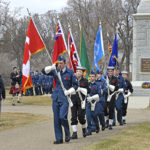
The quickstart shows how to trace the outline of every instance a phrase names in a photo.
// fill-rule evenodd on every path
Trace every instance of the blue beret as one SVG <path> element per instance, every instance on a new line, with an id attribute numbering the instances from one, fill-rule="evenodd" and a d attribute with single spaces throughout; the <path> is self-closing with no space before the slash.
<path id="1" fill-rule="evenodd" d="M 59 55 L 57 61 L 66 61 L 65 56 L 63 55 Z"/>
<path id="2" fill-rule="evenodd" d="M 91 70 L 90 75 L 96 75 L 96 74 L 93 70 L 92 72 Z"/>
<path id="3" fill-rule="evenodd" d="M 103 74 L 102 70 L 98 70 L 97 69 L 96 74 Z"/>

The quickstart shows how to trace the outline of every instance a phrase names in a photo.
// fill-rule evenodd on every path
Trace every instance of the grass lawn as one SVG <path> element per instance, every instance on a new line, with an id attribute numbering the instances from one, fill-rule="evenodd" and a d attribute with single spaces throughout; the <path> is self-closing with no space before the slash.
<path id="1" fill-rule="evenodd" d="M 22 104 L 28 105 L 32 105 L 47 106 L 51 106 L 52 104 L 52 100 L 50 96 L 22 96 L 21 99 Z M 9 97 L 7 98 L 6 96 L 6 102 L 11 103 L 11 97 Z M 17 97 L 16 95 L 15 100 L 17 103 Z"/>
<path id="2" fill-rule="evenodd" d="M 0 127 L 0 131 L 4 130 L 18 127 L 27 125 L 32 124 L 33 124 L 49 120 L 50 118 L 51 120 L 51 117 L 46 115 L 35 114 L 27 113 L 14 113 L 4 112 L 1 114 Z"/>
<path id="3" fill-rule="evenodd" d="M 148 123 L 144 123 L 131 127 L 129 127 L 125 129 L 118 134 L 96 143 L 94 143 L 91 145 L 83 149 L 86 150 L 150 150 L 150 122 L 146 122 Z"/>

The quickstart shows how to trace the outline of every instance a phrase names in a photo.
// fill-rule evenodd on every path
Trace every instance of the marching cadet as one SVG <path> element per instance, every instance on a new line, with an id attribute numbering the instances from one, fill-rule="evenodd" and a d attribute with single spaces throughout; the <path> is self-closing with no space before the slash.
<path id="1" fill-rule="evenodd" d="M 122 116 L 123 124 L 126 124 L 126 120 L 127 110 L 128 102 L 128 98 L 133 92 L 133 88 L 131 83 L 128 79 L 128 73 L 129 72 L 125 71 L 120 72 L 122 73 L 122 77 L 123 77 L 126 83 L 126 88 L 124 96 L 123 104 L 122 111 Z"/>
<path id="2" fill-rule="evenodd" d="M 115 76 L 116 76 L 118 80 L 118 84 L 119 88 L 117 93 L 115 106 L 117 111 L 117 119 L 120 125 L 123 125 L 122 118 L 122 114 L 123 100 L 123 94 L 126 89 L 126 86 L 124 78 L 123 79 L 122 75 L 120 71 L 120 69 L 118 66 L 115 72 Z M 116 124 L 115 113 L 114 111 L 114 116 L 113 125 L 115 125 Z"/>
<path id="3" fill-rule="evenodd" d="M 56 141 L 54 141 L 54 144 L 59 144 L 63 143 L 63 139 L 62 126 L 64 127 L 65 135 L 65 142 L 69 142 L 70 140 L 70 133 L 68 119 L 68 105 L 69 107 L 68 99 L 69 95 L 70 95 L 75 92 L 76 89 L 77 91 L 78 85 L 77 79 L 73 71 L 67 68 L 66 65 L 66 60 L 64 56 L 60 54 L 57 60 L 57 64 L 58 68 L 56 68 L 56 66 L 54 63 L 52 66 L 48 66 L 43 69 L 42 70 L 43 73 L 49 75 L 53 76 L 56 82 L 56 86 L 52 95 L 53 102 L 52 106 L 54 115 L 54 125 Z M 56 69 L 57 69 L 57 73 L 56 74 Z M 64 87 L 64 88 L 62 87 L 63 85 Z"/>
<path id="4" fill-rule="evenodd" d="M 106 101 L 105 112 L 105 117 L 106 127 L 109 127 L 109 131 L 110 130 L 112 129 L 113 119 L 114 111 L 116 96 L 116 94 L 115 94 L 119 87 L 118 86 L 118 81 L 117 77 L 116 77 L 113 75 L 114 67 L 110 66 L 109 65 L 107 69 L 108 75 L 106 78 L 106 81 L 108 90 L 107 103 Z"/>
<path id="5" fill-rule="evenodd" d="M 82 127 L 82 131 L 83 137 L 86 137 L 86 127 L 85 112 L 85 108 L 87 93 L 91 93 L 90 92 L 88 81 L 87 79 L 83 77 L 83 75 L 85 70 L 86 69 L 80 66 L 79 65 L 76 69 L 76 76 L 78 80 L 78 88 L 76 94 L 73 94 L 71 97 L 71 99 L 73 103 L 73 107 L 71 107 L 71 122 L 73 133 L 71 138 L 73 139 L 77 139 L 78 138 L 77 133 L 77 129 L 78 119 Z"/>
<path id="6" fill-rule="evenodd" d="M 98 119 L 95 113 L 95 110 L 96 104 L 99 100 L 99 89 L 98 85 L 95 80 L 96 80 L 96 73 L 92 71 L 91 70 L 90 77 L 90 84 L 89 82 L 90 92 L 89 97 L 87 97 L 86 109 L 87 125 L 87 136 L 92 135 L 92 122 L 94 122 L 94 123 L 96 127 L 96 128 L 95 132 L 98 133 L 99 131 L 99 126 Z"/>
<path id="7" fill-rule="evenodd" d="M 98 108 L 99 112 L 98 116 L 100 121 L 100 123 L 102 126 L 102 131 L 106 130 L 105 129 L 105 125 L 104 114 L 104 109 L 106 100 L 107 88 L 106 82 L 104 78 L 102 76 L 102 71 L 97 70 L 96 74 L 96 78 L 97 80 L 96 81 L 98 84 L 101 94 L 100 101 L 99 102 L 101 106 L 101 110 L 100 108 Z"/>
<path id="8" fill-rule="evenodd" d="M 15 99 L 14 99 L 16 94 L 19 93 L 18 95 L 18 99 L 17 102 L 20 103 L 21 102 L 20 99 L 22 91 L 21 78 L 18 72 L 18 71 L 17 67 L 13 67 L 13 71 L 10 75 L 11 83 L 11 88 L 9 94 L 12 94 L 12 105 L 15 106 Z"/>

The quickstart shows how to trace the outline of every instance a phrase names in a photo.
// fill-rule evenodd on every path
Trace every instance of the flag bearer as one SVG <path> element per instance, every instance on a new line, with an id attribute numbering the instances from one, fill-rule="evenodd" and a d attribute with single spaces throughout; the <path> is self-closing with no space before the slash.
<path id="1" fill-rule="evenodd" d="M 120 71 L 120 69 L 121 68 L 117 67 L 116 72 L 116 76 L 118 80 L 118 84 L 119 88 L 117 93 L 115 106 L 117 111 L 117 119 L 120 125 L 123 125 L 122 118 L 122 113 L 123 99 L 123 94 L 126 89 L 126 86 L 124 78 L 123 79 L 122 75 Z M 115 125 L 116 124 L 115 113 L 114 114 L 114 120 L 113 124 Z"/>
<path id="2" fill-rule="evenodd" d="M 106 81 L 108 90 L 108 94 L 107 99 L 105 110 L 105 115 L 106 127 L 109 127 L 110 131 L 112 129 L 113 119 L 114 111 L 116 96 L 115 92 L 118 90 L 118 81 L 117 77 L 116 77 L 113 75 L 114 67 L 110 66 L 109 65 L 107 69 L 108 75 L 106 78 Z"/>
<path id="3" fill-rule="evenodd" d="M 56 141 L 54 141 L 54 144 L 59 144 L 63 143 L 63 139 L 62 126 L 64 127 L 65 135 L 65 142 L 69 142 L 70 140 L 70 133 L 68 119 L 68 108 L 69 104 L 67 99 L 67 95 L 68 96 L 75 92 L 76 89 L 77 91 L 78 85 L 77 79 L 73 71 L 67 68 L 66 65 L 66 60 L 64 56 L 63 55 L 59 55 L 57 61 L 58 69 L 54 63 L 52 66 L 48 66 L 43 69 L 42 70 L 43 73 L 48 75 L 52 75 L 56 82 L 56 86 L 52 95 L 53 102 L 52 106 L 54 115 L 54 126 Z M 57 69 L 58 73 L 59 73 L 63 84 L 65 89 L 63 90 L 59 80 L 58 78 L 58 74 L 57 74 L 55 69 Z"/>
<path id="4" fill-rule="evenodd" d="M 71 122 L 73 133 L 71 138 L 73 139 L 77 139 L 78 138 L 77 133 L 77 127 L 78 121 L 79 121 L 82 127 L 82 131 L 83 137 L 86 137 L 86 127 L 85 112 L 85 108 L 87 93 L 91 92 L 90 91 L 88 81 L 87 79 L 83 77 L 83 75 L 85 70 L 86 69 L 80 66 L 79 65 L 76 69 L 76 74 L 78 81 L 78 88 L 75 95 L 74 93 L 71 97 L 73 103 L 73 107 L 71 107 Z"/>
<path id="5" fill-rule="evenodd" d="M 105 130 L 105 126 L 104 113 L 104 109 L 106 100 L 107 88 L 106 82 L 104 78 L 102 76 L 102 71 L 97 70 L 96 75 L 97 80 L 95 81 L 98 83 L 99 89 L 101 94 L 99 95 L 101 95 L 99 103 L 100 103 L 102 109 L 99 108 L 98 111 L 99 109 L 98 113 L 99 112 L 98 116 L 101 124 L 102 126 L 102 131 Z"/>
<path id="6" fill-rule="evenodd" d="M 128 79 L 128 72 L 126 71 L 122 71 L 122 76 L 125 80 L 126 84 L 126 88 L 123 101 L 122 114 L 123 125 L 124 124 L 126 124 L 126 120 L 127 110 L 128 102 L 128 98 L 133 92 L 133 88 L 131 83 Z"/>
<path id="7" fill-rule="evenodd" d="M 96 127 L 96 128 L 95 132 L 97 133 L 99 132 L 99 128 L 98 119 L 96 115 L 95 114 L 95 110 L 96 104 L 99 100 L 99 89 L 98 85 L 95 80 L 96 80 L 96 73 L 92 71 L 91 70 L 90 77 L 90 84 L 89 82 L 90 92 L 89 97 L 87 97 L 86 109 L 87 125 L 87 136 L 92 135 L 92 122 L 94 122 L 94 123 Z"/>

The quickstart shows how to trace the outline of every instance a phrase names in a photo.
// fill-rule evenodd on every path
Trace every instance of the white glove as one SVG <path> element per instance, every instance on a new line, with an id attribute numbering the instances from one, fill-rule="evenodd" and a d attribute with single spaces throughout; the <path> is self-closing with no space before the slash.
<path id="1" fill-rule="evenodd" d="M 92 96 L 92 100 L 99 101 L 99 96 L 100 95 L 96 94 Z"/>
<path id="2" fill-rule="evenodd" d="M 67 96 L 71 94 L 75 93 L 75 89 L 73 87 L 68 90 L 65 90 L 64 92 L 65 96 Z"/>
<path id="3" fill-rule="evenodd" d="M 123 91 L 123 88 L 119 88 L 118 91 L 119 93 L 123 93 L 124 89 Z"/>
<path id="4" fill-rule="evenodd" d="M 89 101 L 93 100 L 92 95 L 91 97 L 87 97 L 87 101 Z"/>
<path id="5" fill-rule="evenodd" d="M 78 87 L 77 91 L 83 93 L 81 94 L 87 95 L 87 89 L 85 88 Z"/>
<path id="6" fill-rule="evenodd" d="M 49 66 L 45 67 L 45 71 L 47 75 L 50 71 L 51 71 L 56 69 L 56 65 L 54 64 L 51 66 Z"/>
<path id="7" fill-rule="evenodd" d="M 108 85 L 109 89 L 113 92 L 115 90 L 115 86 L 112 85 Z"/>
<path id="8" fill-rule="evenodd" d="M 125 95 L 124 96 L 125 99 L 129 97 L 131 94 L 131 92 L 127 92 L 129 93 Z"/>

